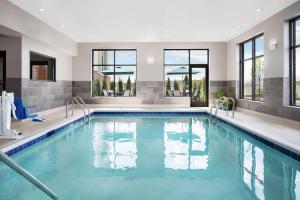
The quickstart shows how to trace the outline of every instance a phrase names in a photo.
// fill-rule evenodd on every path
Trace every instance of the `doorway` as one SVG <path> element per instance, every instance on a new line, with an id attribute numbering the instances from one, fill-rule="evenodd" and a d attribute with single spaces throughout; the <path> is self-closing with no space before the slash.
<path id="1" fill-rule="evenodd" d="M 190 106 L 193 107 L 208 107 L 208 96 L 209 92 L 208 89 L 208 82 L 209 76 L 208 69 L 208 65 L 190 65 L 189 68 L 189 78 L 190 98 Z"/>
<path id="2" fill-rule="evenodd" d="M 4 51 L 0 51 L 0 91 L 1 95 L 3 90 L 4 91 L 6 88 L 6 52 Z"/>

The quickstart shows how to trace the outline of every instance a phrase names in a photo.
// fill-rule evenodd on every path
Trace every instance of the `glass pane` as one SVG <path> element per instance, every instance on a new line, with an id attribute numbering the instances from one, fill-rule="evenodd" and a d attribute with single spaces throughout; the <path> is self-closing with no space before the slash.
<path id="1" fill-rule="evenodd" d="M 34 80 L 55 80 L 55 58 L 51 58 L 47 56 L 42 55 L 31 52 L 30 53 L 30 57 L 31 75 L 31 79 Z"/>
<path id="2" fill-rule="evenodd" d="M 255 40 L 255 55 L 258 56 L 264 55 L 264 36 L 262 36 L 258 38 Z"/>
<path id="3" fill-rule="evenodd" d="M 136 51 L 134 50 L 118 50 L 120 51 L 115 51 L 115 59 L 116 65 L 136 65 Z"/>
<path id="4" fill-rule="evenodd" d="M 189 64 L 189 55 L 188 50 L 165 50 L 165 64 Z"/>
<path id="5" fill-rule="evenodd" d="M 93 77 L 92 90 L 92 94 L 94 97 L 97 96 L 114 96 L 114 67 L 112 66 L 94 66 L 93 69 Z"/>
<path id="6" fill-rule="evenodd" d="M 115 88 L 115 95 L 118 96 L 135 96 L 136 94 L 136 66 L 116 66 L 115 71 L 115 77 L 116 81 Z"/>
<path id="7" fill-rule="evenodd" d="M 297 48 L 296 51 L 296 59 L 295 76 L 296 81 L 295 86 L 295 104 L 298 106 L 300 106 L 300 48 Z"/>
<path id="8" fill-rule="evenodd" d="M 244 89 L 244 98 L 247 99 L 252 99 L 252 60 L 249 60 L 244 62 L 244 87 L 243 85 Z"/>
<path id="9" fill-rule="evenodd" d="M 300 43 L 300 20 L 297 20 L 295 24 L 296 31 L 295 29 L 296 33 L 296 37 L 295 35 L 296 42 L 296 45 L 299 45 Z"/>
<path id="10" fill-rule="evenodd" d="M 263 101 L 264 88 L 263 88 L 264 70 L 264 57 L 260 57 L 256 59 L 255 67 L 255 100 L 262 101 Z"/>
<path id="11" fill-rule="evenodd" d="M 189 67 L 187 66 L 165 66 L 165 84 L 164 89 L 166 97 L 167 96 L 189 96 Z"/>
<path id="12" fill-rule="evenodd" d="M 4 60 L 1 56 L 0 59 L 0 91 L 1 93 L 4 89 L 4 82 L 3 77 L 4 73 L 3 75 L 4 64 Z"/>
<path id="13" fill-rule="evenodd" d="M 190 53 L 190 64 L 208 64 L 208 54 L 207 50 L 191 50 Z"/>
<path id="14" fill-rule="evenodd" d="M 244 60 L 254 57 L 252 55 L 252 41 L 250 41 L 244 44 Z"/>
<path id="15" fill-rule="evenodd" d="M 192 72 L 192 98 L 191 100 L 195 105 L 200 103 L 204 103 L 207 101 L 206 96 L 206 69 L 204 68 L 191 68 Z"/>
<path id="16" fill-rule="evenodd" d="M 114 51 L 110 50 L 100 51 L 96 50 L 98 51 L 93 51 L 94 56 L 93 57 L 93 64 L 96 65 L 114 65 Z"/>

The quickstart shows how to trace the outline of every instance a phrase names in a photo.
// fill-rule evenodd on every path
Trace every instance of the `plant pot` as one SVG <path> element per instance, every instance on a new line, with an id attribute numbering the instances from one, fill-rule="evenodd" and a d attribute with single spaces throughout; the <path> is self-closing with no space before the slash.
<path id="1" fill-rule="evenodd" d="M 233 108 L 233 104 L 231 102 L 228 107 L 228 109 L 230 112 Z M 226 102 L 223 106 L 222 104 L 222 109 L 226 111 L 227 111 L 227 107 Z"/>
<path id="2" fill-rule="evenodd" d="M 228 99 L 229 100 L 223 101 L 222 105 L 222 109 L 226 111 L 227 111 L 227 105 L 229 102 L 228 109 L 228 110 L 232 110 L 233 108 L 233 104 L 232 100 Z"/>
<path id="3" fill-rule="evenodd" d="M 217 99 L 216 102 L 216 107 L 219 109 L 223 109 L 223 101 L 219 99 Z"/>

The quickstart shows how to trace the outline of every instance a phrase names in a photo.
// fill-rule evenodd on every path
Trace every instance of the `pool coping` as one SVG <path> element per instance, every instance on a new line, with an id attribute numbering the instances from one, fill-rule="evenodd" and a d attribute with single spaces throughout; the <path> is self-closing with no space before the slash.
<path id="1" fill-rule="evenodd" d="M 272 148 L 286 155 L 291 158 L 300 162 L 300 152 L 292 147 L 273 139 L 268 137 L 265 135 L 249 128 L 243 125 L 229 120 L 227 116 L 218 115 L 217 119 L 226 123 L 242 131 L 246 134 L 258 141 L 259 141 Z M 77 116 L 73 118 L 62 123 L 47 129 L 39 133 L 17 142 L 1 149 L 1 151 L 10 156 L 11 156 L 51 136 L 58 133 L 61 130 L 75 123 L 83 120 L 85 116 Z M 197 110 L 171 110 L 153 109 L 149 110 L 141 109 L 132 109 L 116 110 L 112 109 L 98 110 L 96 109 L 91 112 L 91 116 L 97 115 L 101 115 L 109 114 L 113 115 L 128 114 L 142 114 L 153 115 L 157 114 L 166 115 L 188 115 L 195 114 L 193 115 L 208 114 L 209 116 L 209 109 Z"/>

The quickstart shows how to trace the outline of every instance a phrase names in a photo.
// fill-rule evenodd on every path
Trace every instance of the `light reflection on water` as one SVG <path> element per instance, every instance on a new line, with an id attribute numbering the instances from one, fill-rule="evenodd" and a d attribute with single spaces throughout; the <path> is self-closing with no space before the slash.
<path id="1" fill-rule="evenodd" d="M 164 127 L 164 137 L 165 153 L 164 151 L 165 159 L 165 168 L 168 168 L 177 170 L 181 169 L 182 170 L 188 169 L 197 170 L 201 169 L 205 170 L 208 166 L 209 157 L 207 148 L 206 143 L 206 132 L 200 120 L 186 120 L 186 122 L 177 122 L 179 121 L 171 122 L 165 122 Z"/>
<path id="2" fill-rule="evenodd" d="M 218 151 L 214 145 L 223 142 L 221 141 L 210 143 L 210 139 L 216 132 L 221 135 L 221 139 L 230 143 L 233 149 L 237 149 L 237 155 L 224 155 L 229 156 L 238 156 L 237 163 L 232 163 L 232 165 L 237 165 L 240 180 L 244 186 L 245 190 L 249 191 L 253 198 L 262 199 L 269 199 L 274 189 L 272 186 L 272 181 L 283 183 L 279 186 L 283 192 L 284 199 L 296 199 L 300 198 L 300 173 L 294 168 L 278 161 L 274 162 L 275 157 L 270 160 L 265 157 L 265 149 L 253 142 L 253 140 L 238 134 L 231 132 L 232 128 L 227 129 L 223 127 L 212 127 L 204 118 L 190 118 L 177 118 L 164 120 L 161 124 L 163 144 L 163 151 L 160 152 L 164 158 L 163 165 L 166 170 L 188 170 L 204 172 L 210 169 L 210 161 L 214 159 L 220 159 L 214 157 Z M 96 168 L 120 170 L 135 169 L 139 168 L 137 162 L 139 153 L 137 146 L 137 142 L 139 139 L 139 134 L 137 130 L 137 122 L 119 119 L 111 122 L 103 122 L 99 121 L 95 122 L 93 129 L 93 147 L 94 155 L 93 166 Z M 266 180 L 265 173 L 267 169 L 267 176 L 274 177 L 272 173 L 272 168 L 281 171 L 279 177 L 275 174 L 275 180 Z M 218 166 L 211 166 L 212 170 Z M 235 151 L 227 153 L 230 154 L 235 153 Z M 269 165 L 265 168 L 265 162 Z M 268 154 L 270 157 L 270 152 L 268 149 Z M 278 187 L 278 183 L 274 184 Z M 217 161 L 222 163 L 222 160 Z"/>
<path id="3" fill-rule="evenodd" d="M 93 134 L 94 138 L 93 140 L 94 158 L 93 166 L 96 168 L 105 168 L 118 169 L 135 168 L 136 166 L 137 153 L 136 140 L 136 123 L 116 122 L 110 122 L 108 123 L 95 123 L 93 130 Z"/>

